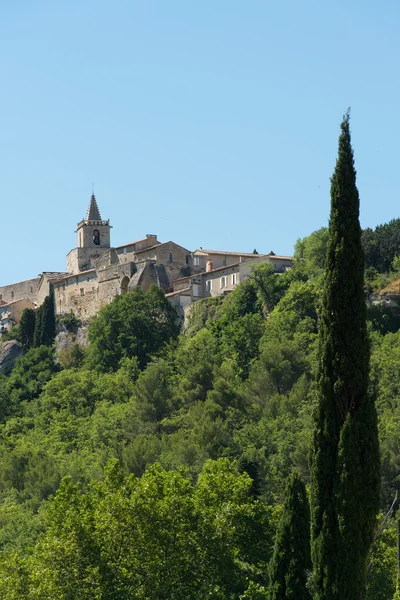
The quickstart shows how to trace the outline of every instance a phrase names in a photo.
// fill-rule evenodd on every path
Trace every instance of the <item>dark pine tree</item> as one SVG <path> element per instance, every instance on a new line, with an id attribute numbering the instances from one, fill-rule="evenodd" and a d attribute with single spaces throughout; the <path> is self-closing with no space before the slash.
<path id="1" fill-rule="evenodd" d="M 341 124 L 338 158 L 331 182 L 331 210 L 327 253 L 326 276 L 319 319 L 320 331 L 319 365 L 317 378 L 318 400 L 315 416 L 313 445 L 311 459 L 311 524 L 313 569 L 312 588 L 315 600 L 363 600 L 365 596 L 366 558 L 373 536 L 380 497 L 380 474 L 377 420 L 374 398 L 368 392 L 370 352 L 366 326 L 366 308 L 363 285 L 364 273 L 364 257 L 361 245 L 361 231 L 359 223 L 359 200 L 349 126 L 349 112 Z"/>
<path id="2" fill-rule="evenodd" d="M 27 350 L 32 347 L 33 343 L 35 327 L 35 310 L 27 308 L 22 311 L 21 318 L 19 327 L 20 329 L 20 337 L 23 347 Z"/>
<path id="3" fill-rule="evenodd" d="M 274 551 L 270 564 L 270 580 L 268 594 L 268 600 L 310 600 L 311 596 L 306 588 L 308 575 L 311 570 L 310 541 L 310 511 L 305 486 L 302 480 L 297 474 L 293 474 L 288 483 L 286 498 L 281 519 L 276 536 Z"/>
<path id="4" fill-rule="evenodd" d="M 50 291 L 50 295 L 45 298 L 43 305 L 44 309 L 43 316 L 43 344 L 49 346 L 53 344 L 55 337 L 56 333 L 55 310 L 54 300 L 54 296 L 52 291 Z"/>
<path id="5" fill-rule="evenodd" d="M 47 346 L 51 346 L 54 341 L 56 332 L 54 300 L 52 292 L 50 295 L 46 297 L 42 305 L 37 310 L 33 342 L 35 347 L 44 345 Z"/>
<path id="6" fill-rule="evenodd" d="M 42 345 L 43 331 L 43 304 L 37 308 L 35 318 L 35 325 L 33 339 L 33 347 L 38 347 Z"/>

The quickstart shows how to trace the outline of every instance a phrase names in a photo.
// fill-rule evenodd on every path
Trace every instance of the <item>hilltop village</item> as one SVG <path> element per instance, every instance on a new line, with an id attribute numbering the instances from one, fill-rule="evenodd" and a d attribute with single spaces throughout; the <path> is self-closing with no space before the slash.
<path id="1" fill-rule="evenodd" d="M 77 246 L 68 253 L 66 259 L 66 272 L 43 272 L 35 278 L 0 287 L 0 331 L 19 321 L 20 315 L 25 308 L 39 307 L 50 292 L 54 291 L 55 309 L 58 316 L 72 313 L 84 321 L 95 315 L 102 306 L 110 302 L 117 295 L 126 293 L 137 286 L 147 289 L 152 283 L 159 286 L 182 315 L 195 300 L 226 293 L 250 276 L 252 266 L 260 262 L 270 262 L 276 272 L 283 272 L 292 265 L 292 257 L 275 255 L 274 253 L 264 254 L 197 249 L 193 252 L 172 241 L 160 242 L 155 234 L 146 234 L 144 238 L 116 247 L 111 246 L 110 234 L 111 226 L 109 220 L 103 220 L 94 194 L 92 194 L 85 217 L 77 225 Z"/>

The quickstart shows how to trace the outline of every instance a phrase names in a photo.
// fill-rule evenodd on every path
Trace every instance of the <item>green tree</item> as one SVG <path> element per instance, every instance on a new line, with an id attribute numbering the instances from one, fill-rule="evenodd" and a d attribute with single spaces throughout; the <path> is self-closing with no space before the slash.
<path id="1" fill-rule="evenodd" d="M 367 229 L 362 232 L 362 244 L 365 254 L 366 264 L 367 268 L 372 267 L 381 273 L 388 272 L 395 257 L 400 254 L 400 219 L 396 218 L 387 223 L 377 226 L 375 230 Z"/>
<path id="2" fill-rule="evenodd" d="M 59 369 L 59 366 L 55 364 L 54 353 L 51 348 L 45 346 L 41 346 L 37 348 L 32 348 L 23 356 L 18 359 L 12 373 L 8 379 L 6 386 L 8 401 L 7 406 L 4 407 L 5 413 L 1 415 L 2 419 L 6 416 L 23 412 L 23 406 L 20 404 L 26 401 L 30 401 L 38 396 L 41 392 L 46 382 L 50 380 Z"/>
<path id="3" fill-rule="evenodd" d="M 326 253 L 328 238 L 328 228 L 323 227 L 304 238 L 296 241 L 294 257 L 298 261 L 303 261 L 305 270 L 310 277 L 314 277 L 320 275 L 323 271 L 325 267 Z"/>
<path id="4" fill-rule="evenodd" d="M 270 571 L 269 600 L 307 600 L 311 598 L 306 586 L 308 574 L 311 570 L 310 541 L 310 511 L 304 481 L 294 472 L 288 483 L 286 497 L 281 518 L 276 537 L 274 552 L 270 565 Z"/>
<path id="5" fill-rule="evenodd" d="M 259 292 L 263 303 L 267 311 L 271 312 L 276 305 L 283 296 L 287 286 L 284 278 L 279 274 L 274 271 L 273 266 L 269 263 L 262 263 L 254 268 L 252 274 L 252 280 L 254 281 L 256 288 Z"/>
<path id="6" fill-rule="evenodd" d="M 117 370 L 122 359 L 137 356 L 139 367 L 143 369 L 152 355 L 161 350 L 165 343 L 176 337 L 179 331 L 176 312 L 161 290 L 157 286 L 152 286 L 146 293 L 142 288 L 137 287 L 129 293 L 117 297 L 109 304 L 103 307 L 91 322 L 89 329 L 89 335 L 90 345 L 88 355 L 88 363 L 90 367 L 103 372 L 108 372 Z"/>
<path id="7" fill-rule="evenodd" d="M 53 344 L 56 333 L 54 300 L 53 293 L 50 293 L 50 295 L 46 297 L 42 305 L 37 309 L 36 316 L 33 343 L 34 347 L 38 347 L 43 345 L 50 346 Z"/>
<path id="8" fill-rule="evenodd" d="M 349 125 L 348 112 L 341 125 L 341 134 L 339 138 L 339 153 L 331 183 L 331 210 L 325 281 L 320 318 L 320 344 L 317 382 L 318 400 L 315 417 L 311 478 L 313 589 L 315 600 L 361 600 L 365 598 L 367 554 L 373 538 L 380 497 L 379 453 L 376 410 L 373 396 L 368 393 L 369 373 L 369 344 L 366 327 L 366 309 L 363 286 L 364 274 L 364 259 L 361 243 L 361 231 L 359 223 L 359 203 Z"/>
<path id="9" fill-rule="evenodd" d="M 61 366 L 65 369 L 75 368 L 76 369 L 80 368 L 83 364 L 86 356 L 86 349 L 78 343 L 74 342 L 70 347 L 62 349 L 59 353 L 58 358 Z"/>
<path id="10" fill-rule="evenodd" d="M 32 309 L 24 309 L 21 315 L 20 326 L 20 339 L 22 344 L 25 349 L 29 349 L 33 344 L 35 325 L 35 311 Z"/>

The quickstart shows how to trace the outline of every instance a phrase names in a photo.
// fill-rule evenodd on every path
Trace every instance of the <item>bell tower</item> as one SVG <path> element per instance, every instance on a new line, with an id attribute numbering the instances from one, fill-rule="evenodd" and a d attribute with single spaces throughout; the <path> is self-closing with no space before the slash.
<path id="1" fill-rule="evenodd" d="M 78 248 L 92 248 L 96 249 L 103 248 L 110 248 L 110 227 L 109 220 L 105 221 L 101 219 L 100 213 L 94 193 L 91 196 L 85 219 L 79 222 L 77 226 L 78 240 Z"/>
<path id="2" fill-rule="evenodd" d="M 101 256 L 106 250 L 110 248 L 110 232 L 111 226 L 109 220 L 102 220 L 96 199 L 94 193 L 92 193 L 86 215 L 86 217 L 77 224 L 78 246 L 67 255 L 67 271 L 70 273 L 76 273 L 93 268 L 95 260 Z"/>

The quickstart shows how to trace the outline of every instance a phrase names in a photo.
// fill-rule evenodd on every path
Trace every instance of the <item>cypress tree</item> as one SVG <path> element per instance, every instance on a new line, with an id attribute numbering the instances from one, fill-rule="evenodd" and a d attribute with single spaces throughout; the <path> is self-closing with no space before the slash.
<path id="1" fill-rule="evenodd" d="M 42 305 L 37 309 L 34 336 L 34 346 L 37 347 L 42 345 L 51 346 L 54 340 L 56 332 L 54 300 L 52 292 L 50 295 L 46 297 Z"/>
<path id="2" fill-rule="evenodd" d="M 55 313 L 54 296 L 51 290 L 50 293 L 45 299 L 43 306 L 43 345 L 51 346 L 54 341 L 56 333 Z"/>
<path id="3" fill-rule="evenodd" d="M 43 326 L 43 304 L 37 308 L 35 318 L 35 325 L 33 339 L 33 347 L 38 347 L 42 345 L 43 331 L 42 332 Z"/>
<path id="4" fill-rule="evenodd" d="M 33 346 L 33 342 L 35 326 L 35 311 L 28 308 L 23 310 L 19 326 L 20 328 L 20 336 L 21 342 L 23 346 L 26 350 Z"/>
<path id="5" fill-rule="evenodd" d="M 319 362 L 317 379 L 318 403 L 316 407 L 311 465 L 311 522 L 313 571 L 312 586 L 315 600 L 363 600 L 365 596 L 366 558 L 373 536 L 380 497 L 380 472 L 376 413 L 374 399 L 368 391 L 370 350 L 366 326 L 366 308 L 363 285 L 364 275 L 364 257 L 361 245 L 361 230 L 359 222 L 359 200 L 349 126 L 349 112 L 342 121 L 337 162 L 331 181 L 331 207 L 325 281 L 319 320 L 320 332 Z"/>
<path id="6" fill-rule="evenodd" d="M 268 594 L 268 600 L 310 600 L 311 597 L 306 587 L 308 574 L 311 570 L 310 541 L 310 511 L 304 483 L 297 474 L 293 474 L 289 480 L 283 512 L 276 536 L 274 551 L 270 565 L 270 580 Z"/>

